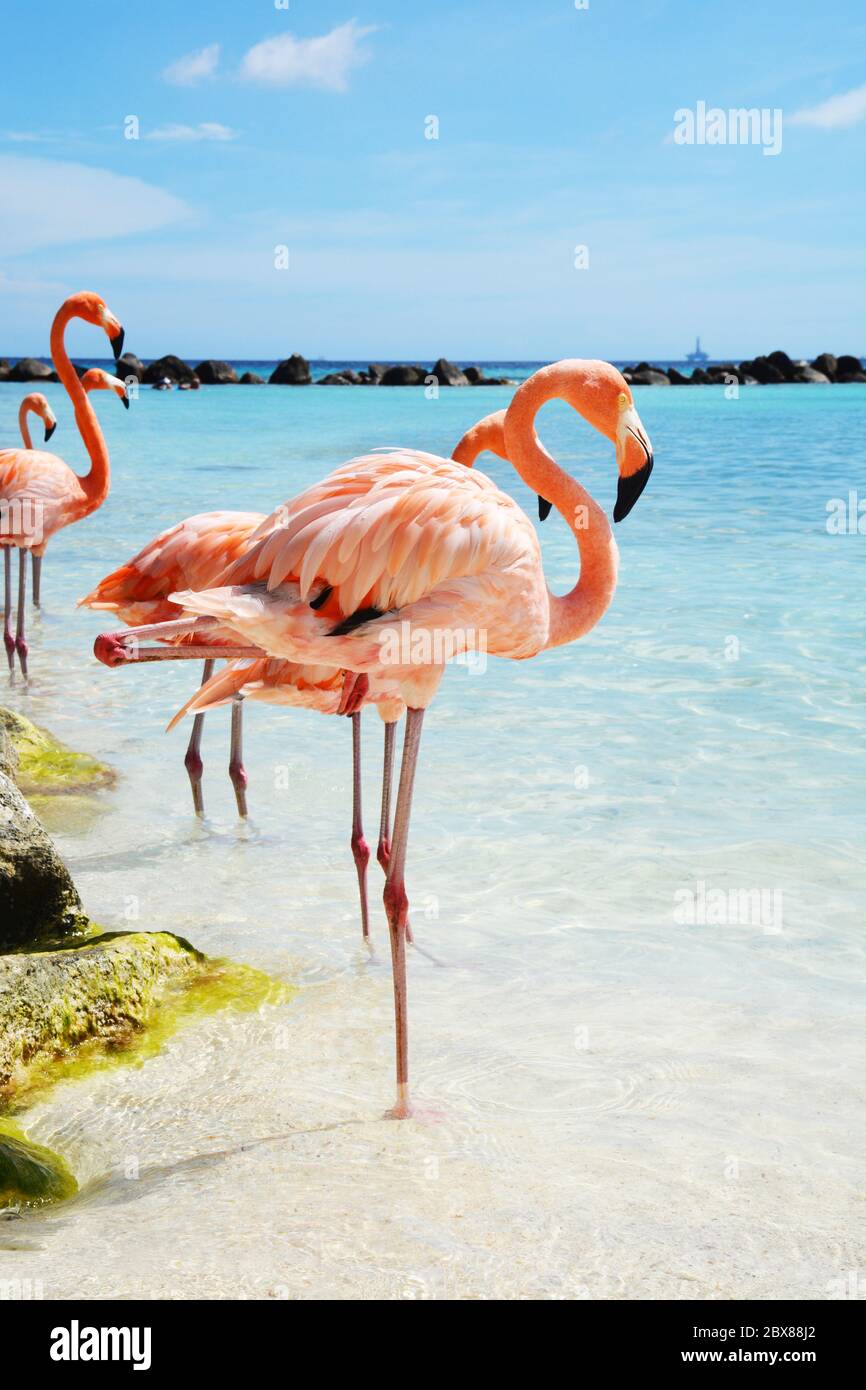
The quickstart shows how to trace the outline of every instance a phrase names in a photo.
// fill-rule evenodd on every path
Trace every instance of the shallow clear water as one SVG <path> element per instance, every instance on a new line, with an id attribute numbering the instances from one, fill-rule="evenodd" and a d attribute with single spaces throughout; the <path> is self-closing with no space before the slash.
<path id="1" fill-rule="evenodd" d="M 205 388 L 194 394 L 143 392 L 127 417 L 108 396 L 96 401 L 111 444 L 114 486 L 102 511 L 53 540 L 44 568 L 44 612 L 31 621 L 33 683 L 7 702 L 118 768 L 119 784 L 93 808 L 54 806 L 51 821 L 92 917 L 106 925 L 175 930 L 209 953 L 245 960 L 302 986 L 292 1003 L 251 1016 L 218 1014 L 182 1031 L 155 1060 L 56 1087 L 26 1118 L 31 1134 L 65 1153 L 83 1186 L 69 1206 L 0 1225 L 3 1276 L 42 1281 L 46 1297 L 825 1297 L 862 1267 L 862 1022 L 864 851 L 863 536 L 828 534 L 826 504 L 861 484 L 866 388 L 746 388 L 732 401 L 719 388 L 635 392 L 656 452 L 651 487 L 619 531 L 621 578 L 611 612 L 585 641 L 523 664 L 490 661 L 485 672 L 450 670 L 425 725 L 407 877 L 418 946 L 409 959 L 414 1091 L 440 1117 L 396 1126 L 379 1118 L 391 1098 L 392 1038 L 390 971 L 378 869 L 371 876 L 376 958 L 362 952 L 349 841 L 350 730 L 346 722 L 248 704 L 245 716 L 251 823 L 239 827 L 227 773 L 227 714 L 209 716 L 204 737 L 206 823 L 194 823 L 182 761 L 187 731 L 161 732 L 199 674 L 181 665 L 109 673 L 89 656 L 104 619 L 72 606 L 102 574 L 177 517 L 214 507 L 270 509 L 350 455 L 392 442 L 448 454 L 466 426 L 509 400 L 507 388 L 444 391 L 432 402 L 419 390 Z M 610 511 L 616 486 L 611 448 L 564 407 L 548 406 L 538 424 L 547 445 Z M 578 572 L 574 541 L 556 515 L 541 530 L 550 586 L 564 590 Z M 368 834 L 376 833 L 381 723 L 368 715 L 364 749 Z M 61 422 L 53 445 L 73 464 L 82 459 L 61 387 L 47 388 Z M 684 914 L 721 888 L 758 895 L 695 925 Z M 481 464 L 534 515 L 534 501 L 504 462 Z M 20 388 L 0 385 L 0 438 L 12 439 Z"/>

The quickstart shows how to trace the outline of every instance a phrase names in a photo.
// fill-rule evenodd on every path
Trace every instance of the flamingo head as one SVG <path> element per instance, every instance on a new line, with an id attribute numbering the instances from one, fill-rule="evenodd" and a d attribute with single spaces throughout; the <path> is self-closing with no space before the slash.
<path id="1" fill-rule="evenodd" d="M 600 361 L 574 363 L 580 370 L 576 375 L 576 390 L 571 403 L 592 425 L 615 444 L 619 481 L 613 516 L 615 523 L 623 520 L 634 506 L 648 482 L 654 463 L 651 443 L 637 412 L 630 387 L 620 372 L 611 364 Z"/>
<path id="2" fill-rule="evenodd" d="M 91 368 L 84 373 L 81 379 L 82 388 L 88 393 L 95 390 L 113 390 L 120 398 L 125 408 L 129 409 L 129 401 L 125 382 L 101 369 Z"/>
<path id="3" fill-rule="evenodd" d="M 505 449 L 504 430 L 505 410 L 501 410 L 485 417 L 467 430 L 453 450 L 452 458 L 470 469 L 481 452 L 488 450 L 507 462 L 508 460 Z"/>
<path id="4" fill-rule="evenodd" d="M 85 291 L 74 294 L 66 303 L 67 310 L 72 316 L 81 318 L 90 323 L 103 329 L 106 333 L 112 346 L 115 360 L 119 358 L 123 350 L 124 331 L 118 319 L 108 308 L 103 299 L 94 292 Z"/>
<path id="5" fill-rule="evenodd" d="M 51 438 L 56 428 L 56 418 L 45 396 L 40 393 L 31 393 L 22 400 L 22 410 L 31 411 L 38 415 L 44 424 L 44 438 L 46 442 Z"/>

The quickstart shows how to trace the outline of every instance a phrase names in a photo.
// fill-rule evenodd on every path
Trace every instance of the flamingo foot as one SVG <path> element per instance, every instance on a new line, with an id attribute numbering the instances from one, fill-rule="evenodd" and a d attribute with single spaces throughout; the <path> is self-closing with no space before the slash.
<path id="1" fill-rule="evenodd" d="M 6 651 L 10 673 L 14 674 L 15 666 L 15 661 L 16 645 L 14 636 L 8 628 L 4 630 L 4 643 Z"/>

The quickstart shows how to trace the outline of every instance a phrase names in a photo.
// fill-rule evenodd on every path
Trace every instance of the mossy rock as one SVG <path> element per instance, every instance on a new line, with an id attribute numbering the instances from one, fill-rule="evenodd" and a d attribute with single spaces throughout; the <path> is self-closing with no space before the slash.
<path id="1" fill-rule="evenodd" d="M 0 726 L 5 732 L 17 759 L 17 771 L 11 772 L 23 794 L 60 795 L 72 792 L 95 791 L 114 783 L 115 775 L 110 767 L 87 754 L 75 752 L 16 712 L 0 706 Z"/>
<path id="2" fill-rule="evenodd" d="M 295 991 L 252 967 L 206 957 L 181 938 L 165 932 L 100 933 L 87 942 L 55 951 L 0 956 L 0 1099 L 110 1064 L 144 1059 L 155 1054 L 182 1023 L 226 1007 L 249 1012 L 266 1003 L 284 1003 Z"/>
<path id="3" fill-rule="evenodd" d="M 0 1210 L 11 1208 L 36 1207 L 70 1198 L 78 1191 L 78 1185 L 74 1176 L 61 1156 L 49 1149 L 32 1141 L 11 1121 L 0 1118 Z"/>

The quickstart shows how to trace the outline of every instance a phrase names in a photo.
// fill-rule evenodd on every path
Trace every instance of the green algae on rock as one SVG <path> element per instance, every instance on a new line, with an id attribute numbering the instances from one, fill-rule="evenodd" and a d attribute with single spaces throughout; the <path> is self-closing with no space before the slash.
<path id="1" fill-rule="evenodd" d="M 13 1095 L 112 1064 L 143 1061 L 157 1053 L 176 1029 L 197 1016 L 226 1008 L 251 1012 L 266 1003 L 285 1002 L 295 991 L 252 967 L 205 957 L 184 940 L 165 932 L 105 933 L 83 945 L 54 951 L 0 957 L 0 1094 Z"/>
<path id="2" fill-rule="evenodd" d="M 78 1184 L 63 1158 L 49 1149 L 30 1140 L 14 1122 L 0 1117 L 0 1210 L 11 1208 L 36 1207 L 70 1198 L 78 1192 Z"/>
<path id="3" fill-rule="evenodd" d="M 17 758 L 17 771 L 13 774 L 18 785 L 24 794 L 57 795 L 71 792 L 94 791 L 111 784 L 115 779 L 114 770 L 87 754 L 74 752 L 25 717 L 9 709 L 0 707 L 0 726 L 5 732 Z"/>

